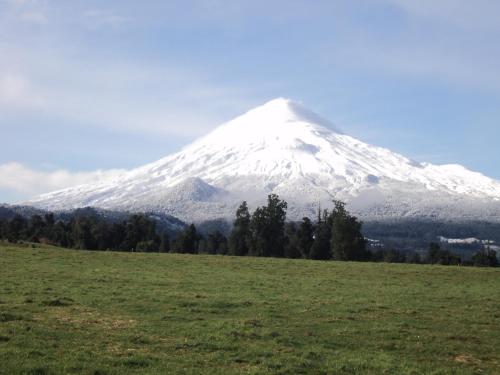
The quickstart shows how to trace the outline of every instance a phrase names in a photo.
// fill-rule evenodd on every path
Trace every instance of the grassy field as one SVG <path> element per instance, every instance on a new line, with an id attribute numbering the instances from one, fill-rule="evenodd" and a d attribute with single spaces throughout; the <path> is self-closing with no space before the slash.
<path id="1" fill-rule="evenodd" d="M 276 259 L 76 251 L 45 247 L 15 246 L 0 245 L 0 373 L 5 374 L 116 374 L 135 373 L 168 374 L 297 374 L 304 373 L 321 374 L 380 374 L 491 374 L 500 374 L 500 270 L 431 266 L 328 262 Z"/>

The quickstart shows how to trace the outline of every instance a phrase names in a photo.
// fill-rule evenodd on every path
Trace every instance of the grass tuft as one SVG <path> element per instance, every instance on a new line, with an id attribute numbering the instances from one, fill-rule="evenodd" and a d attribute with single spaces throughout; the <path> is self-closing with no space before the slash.
<path id="1" fill-rule="evenodd" d="M 24 319 L 22 316 L 14 314 L 8 313 L 0 313 L 0 322 L 2 323 L 15 321 L 19 321 Z"/>
<path id="2" fill-rule="evenodd" d="M 142 368 L 147 367 L 151 364 L 150 363 L 148 360 L 140 358 L 131 358 L 133 359 L 128 359 L 125 361 L 124 362 L 125 367 L 132 368 Z"/>
<path id="3" fill-rule="evenodd" d="M 42 367 L 36 367 L 31 369 L 30 368 L 27 372 L 26 370 L 26 375 L 49 375 L 49 371 L 46 368 Z"/>

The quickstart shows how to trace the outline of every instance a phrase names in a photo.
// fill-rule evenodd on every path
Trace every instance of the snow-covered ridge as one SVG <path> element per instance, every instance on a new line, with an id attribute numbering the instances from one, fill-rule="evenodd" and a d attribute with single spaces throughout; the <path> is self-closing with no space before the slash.
<path id="1" fill-rule="evenodd" d="M 133 170 L 113 180 L 63 190 L 38 197 L 28 203 L 39 207 L 58 209 L 91 206 L 113 209 L 136 210 L 155 210 L 175 215 L 185 220 L 196 220 L 232 216 L 236 206 L 243 198 L 255 204 L 263 201 L 268 193 L 277 193 L 289 202 L 291 216 L 299 218 L 313 213 L 320 204 L 327 205 L 333 198 L 346 200 L 356 212 L 367 217 L 402 216 L 432 216 L 500 219 L 500 182 L 457 165 L 435 165 L 417 162 L 387 149 L 367 144 L 339 131 L 329 122 L 298 103 L 279 97 L 224 124 L 179 151 L 155 162 Z"/>
<path id="2" fill-rule="evenodd" d="M 451 244 L 466 244 L 468 245 L 473 244 L 494 245 L 495 243 L 494 241 L 490 240 L 483 240 L 476 238 L 473 237 L 469 238 L 448 238 L 441 236 L 439 238 L 440 242 Z"/>
<path id="3" fill-rule="evenodd" d="M 482 240 L 474 237 L 470 238 L 448 238 L 441 236 L 439 238 L 439 242 L 454 245 L 479 245 L 483 249 L 487 249 L 495 251 L 500 253 L 500 247 L 492 240 Z"/>

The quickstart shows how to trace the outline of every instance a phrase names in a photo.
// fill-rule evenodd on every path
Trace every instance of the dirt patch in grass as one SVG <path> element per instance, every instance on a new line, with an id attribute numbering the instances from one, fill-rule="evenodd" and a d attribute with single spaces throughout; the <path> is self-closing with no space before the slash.
<path id="1" fill-rule="evenodd" d="M 78 307 L 74 307 L 70 309 L 54 309 L 48 313 L 44 314 L 47 317 L 55 319 L 60 322 L 73 325 L 79 327 L 97 326 L 100 329 L 108 330 L 115 329 L 125 329 L 133 327 L 137 324 L 136 320 L 120 317 L 107 315 L 98 311 L 86 308 Z"/>
<path id="2" fill-rule="evenodd" d="M 465 364 L 477 364 L 481 362 L 480 360 L 469 354 L 467 354 L 463 353 L 454 357 L 454 361 Z"/>

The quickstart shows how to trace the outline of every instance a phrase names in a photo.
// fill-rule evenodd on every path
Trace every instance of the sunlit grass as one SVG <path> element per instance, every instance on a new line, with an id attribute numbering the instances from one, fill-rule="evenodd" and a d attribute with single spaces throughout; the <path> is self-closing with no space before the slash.
<path id="1" fill-rule="evenodd" d="M 281 373 L 293 374 L 306 373 L 350 374 L 367 373 L 414 374 L 429 373 L 500 373 L 500 269 L 339 262 L 187 255 L 73 251 L 46 247 L 0 245 L 0 373 L 11 374 L 23 373 L 40 374 L 62 373 L 107 374 L 142 373 L 246 373 L 250 374 Z"/>

